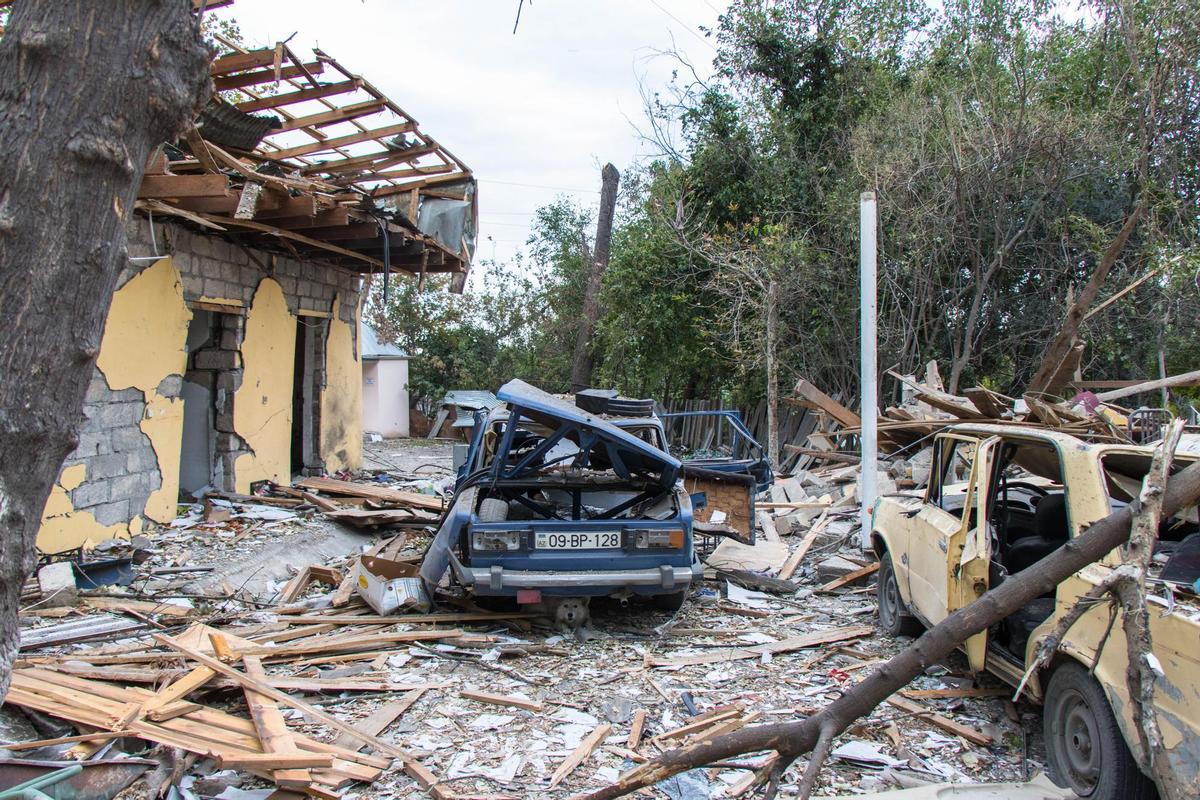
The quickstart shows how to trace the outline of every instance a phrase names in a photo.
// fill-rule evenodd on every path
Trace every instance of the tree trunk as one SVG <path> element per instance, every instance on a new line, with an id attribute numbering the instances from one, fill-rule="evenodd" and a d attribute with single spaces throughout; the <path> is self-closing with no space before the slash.
<path id="1" fill-rule="evenodd" d="M 1070 379 L 1072 373 L 1062 368 L 1075 348 L 1079 330 L 1087 311 L 1093 303 L 1109 272 L 1123 251 L 1146 207 L 1147 200 L 1143 198 L 1127 218 L 1122 227 L 1106 249 L 1099 263 L 1075 302 L 1070 304 L 1062 326 L 1046 351 L 1044 358 L 1027 391 L 1031 393 L 1058 394 Z"/>
<path id="2" fill-rule="evenodd" d="M 0 162 L 0 317 L 5 323 L 0 341 L 0 531 L 0 695 L 7 690 L 18 641 L 17 613 L 21 586 L 35 564 L 34 547 L 43 509 L 62 463 L 77 445 L 83 405 L 116 279 L 125 258 L 125 225 L 133 211 L 144 168 L 154 147 L 180 132 L 212 91 L 207 69 L 210 58 L 189 0 L 125 0 L 99 3 L 82 0 L 23 0 L 15 4 L 0 49 L 0 151 L 6 155 Z"/>
<path id="3" fill-rule="evenodd" d="M 602 187 L 594 253 L 591 260 L 589 276 L 584 298 L 582 317 L 577 335 L 571 376 L 572 392 L 590 387 L 593 365 L 591 342 L 600 311 L 600 294 L 603 276 L 609 264 L 612 232 L 619 178 L 619 171 L 610 162 L 602 169 Z"/>
<path id="4" fill-rule="evenodd" d="M 813 749 L 822 733 L 832 729 L 838 734 L 947 655 L 969 637 L 999 622 L 1037 597 L 1054 590 L 1057 585 L 1083 567 L 1094 562 L 1129 538 L 1134 508 L 1127 507 L 1092 525 L 1084 532 L 1031 567 L 1010 578 L 932 628 L 858 684 L 817 713 L 798 722 L 754 726 L 666 752 L 626 774 L 617 783 L 586 795 L 587 800 L 608 800 L 654 784 L 680 772 L 744 753 L 774 750 L 780 754 L 779 770 Z M 1200 500 L 1200 463 L 1193 464 L 1168 480 L 1161 512 L 1167 517 Z"/>
<path id="5" fill-rule="evenodd" d="M 767 444 L 768 458 L 773 469 L 778 469 L 780 465 L 778 413 L 778 371 L 777 346 L 779 319 L 778 306 L 778 283 L 772 278 L 768 283 L 766 299 L 766 322 L 765 351 L 768 440 Z"/>

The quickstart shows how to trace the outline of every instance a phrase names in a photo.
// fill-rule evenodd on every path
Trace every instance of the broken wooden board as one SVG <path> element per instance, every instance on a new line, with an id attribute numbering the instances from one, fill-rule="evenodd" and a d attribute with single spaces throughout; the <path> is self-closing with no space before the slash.
<path id="1" fill-rule="evenodd" d="M 600 725 L 583 739 L 573 752 L 563 761 L 553 774 L 548 788 L 553 789 L 591 755 L 599 744 L 611 732 L 611 724 L 604 723 Z"/>
<path id="2" fill-rule="evenodd" d="M 756 516 L 761 529 L 753 546 L 727 539 L 721 542 L 706 560 L 707 566 L 717 569 L 778 572 L 789 556 L 788 547 L 780 538 L 770 517 L 764 512 L 758 512 Z"/>
<path id="3" fill-rule="evenodd" d="M 806 379 L 800 379 L 795 386 L 794 392 L 800 399 L 805 406 L 823 411 L 844 427 L 857 427 L 861 425 L 861 420 L 860 416 L 836 401 L 831 397 L 823 392 Z"/>
<path id="4" fill-rule="evenodd" d="M 394 489 L 378 485 L 310 476 L 296 485 L 302 489 L 313 490 L 330 494 L 376 500 L 381 502 L 442 513 L 445 504 L 442 499 L 430 495 Z"/>
<path id="5" fill-rule="evenodd" d="M 907 699 L 898 695 L 894 695 L 888 698 L 888 703 L 893 706 L 924 720 L 950 733 L 961 737 L 975 744 L 982 746 L 988 746 L 993 742 L 992 737 L 970 727 L 954 721 L 920 704 Z"/>
<path id="6" fill-rule="evenodd" d="M 829 582 L 819 587 L 816 591 L 823 593 L 832 592 L 849 584 L 861 579 L 874 573 L 878 570 L 880 566 L 878 562 L 874 562 L 844 575 Z"/>
<path id="7" fill-rule="evenodd" d="M 428 525 L 436 522 L 438 518 L 434 516 L 419 514 L 407 509 L 383 509 L 379 510 L 363 509 L 341 509 L 324 513 L 325 518 L 362 529 L 370 529 L 395 525 Z"/>
<path id="8" fill-rule="evenodd" d="M 720 663 L 731 661 L 758 658 L 765 654 L 780 654 L 872 635 L 876 632 L 874 626 L 847 626 L 812 633 L 775 642 L 743 648 L 732 648 L 718 652 L 672 657 L 651 657 L 646 660 L 649 667 L 676 667 Z"/>
<path id="9" fill-rule="evenodd" d="M 365 719 L 355 723 L 356 727 L 362 732 L 372 736 L 377 736 L 383 732 L 391 725 L 406 711 L 419 700 L 426 690 L 421 688 L 409 691 L 399 700 L 382 706 Z M 362 744 L 343 734 L 335 740 L 335 745 L 351 749 L 361 749 Z"/>

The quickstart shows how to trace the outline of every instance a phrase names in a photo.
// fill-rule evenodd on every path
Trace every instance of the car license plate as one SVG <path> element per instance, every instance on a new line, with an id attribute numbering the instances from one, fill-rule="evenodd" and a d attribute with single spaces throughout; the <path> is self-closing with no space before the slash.
<path id="1" fill-rule="evenodd" d="M 617 548 L 621 546 L 621 536 L 619 531 L 575 532 L 544 532 L 540 531 L 536 533 L 535 543 L 537 549 L 556 549 L 563 550 Z"/>

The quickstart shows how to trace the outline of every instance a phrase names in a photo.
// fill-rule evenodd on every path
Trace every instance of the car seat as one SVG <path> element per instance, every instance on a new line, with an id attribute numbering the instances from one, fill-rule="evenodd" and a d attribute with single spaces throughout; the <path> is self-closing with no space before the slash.
<path id="1" fill-rule="evenodd" d="M 1063 545 L 1069 539 L 1069 534 L 1065 494 L 1047 494 L 1037 503 L 1034 521 L 1037 535 L 1023 537 L 1010 544 L 1006 560 L 1007 571 L 1010 575 L 1018 573 L 1032 565 Z"/>

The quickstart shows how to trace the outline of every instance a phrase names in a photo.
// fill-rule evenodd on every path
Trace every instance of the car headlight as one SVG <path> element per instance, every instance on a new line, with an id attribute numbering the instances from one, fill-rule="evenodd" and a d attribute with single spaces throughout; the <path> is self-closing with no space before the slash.
<path id="1" fill-rule="evenodd" d="M 634 530 L 634 547 L 640 549 L 663 548 L 678 549 L 683 547 L 685 539 L 684 531 L 678 530 L 664 529 L 660 530 Z"/>
<path id="2" fill-rule="evenodd" d="M 521 545 L 521 531 L 516 529 L 511 531 L 477 531 L 472 534 L 472 548 L 477 551 L 506 551 L 519 550 Z"/>

